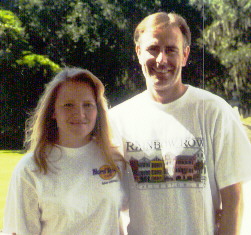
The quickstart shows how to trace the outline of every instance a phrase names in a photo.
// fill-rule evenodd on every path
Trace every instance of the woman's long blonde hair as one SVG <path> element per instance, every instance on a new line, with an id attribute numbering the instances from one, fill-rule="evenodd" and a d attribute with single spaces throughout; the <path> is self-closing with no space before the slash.
<path id="1" fill-rule="evenodd" d="M 92 132 L 93 140 L 97 142 L 108 164 L 110 164 L 112 168 L 118 170 L 113 158 L 115 151 L 112 145 L 112 139 L 110 126 L 108 121 L 107 110 L 107 101 L 104 95 L 104 86 L 100 80 L 88 70 L 77 68 L 65 68 L 57 74 L 51 82 L 47 84 L 44 92 L 39 100 L 38 104 L 34 111 L 26 122 L 25 139 L 24 145 L 28 151 L 33 151 L 35 162 L 41 172 L 46 174 L 49 168 L 48 163 L 48 154 L 50 150 L 55 144 L 58 137 L 58 133 L 56 121 L 52 118 L 54 111 L 54 107 L 58 91 L 62 84 L 68 81 L 87 83 L 89 85 L 93 88 L 96 100 L 98 113 L 95 127 Z M 116 155 L 122 158 L 116 151 Z"/>

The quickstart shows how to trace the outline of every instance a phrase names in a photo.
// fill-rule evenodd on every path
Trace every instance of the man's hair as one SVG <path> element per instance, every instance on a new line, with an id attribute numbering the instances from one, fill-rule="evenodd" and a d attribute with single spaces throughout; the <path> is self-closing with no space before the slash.
<path id="1" fill-rule="evenodd" d="M 181 31 L 183 36 L 184 42 L 184 47 L 192 45 L 191 44 L 191 33 L 186 21 L 183 17 L 175 13 L 158 12 L 150 15 L 144 18 L 138 25 L 135 30 L 134 35 L 134 41 L 136 45 L 140 45 L 140 38 L 143 33 L 148 30 L 152 30 L 163 29 L 167 28 L 172 25 L 178 27 Z"/>
<path id="2" fill-rule="evenodd" d="M 100 80 L 88 70 L 77 68 L 65 68 L 54 77 L 51 82 L 46 85 L 46 88 L 40 99 L 36 108 L 26 123 L 26 132 L 25 145 L 26 149 L 33 152 L 34 156 L 35 162 L 41 172 L 47 173 L 49 160 L 48 159 L 48 154 L 50 150 L 55 144 L 58 137 L 58 132 L 56 120 L 53 117 L 55 103 L 59 89 L 64 83 L 69 82 L 84 83 L 89 85 L 93 89 L 97 105 L 97 109 L 98 113 L 95 127 L 91 134 L 92 134 L 93 140 L 96 141 L 104 155 L 105 159 L 113 168 L 117 169 L 117 168 L 112 158 L 114 149 L 112 148 L 111 131 L 108 120 L 107 111 L 107 101 L 104 95 L 104 86 Z"/>

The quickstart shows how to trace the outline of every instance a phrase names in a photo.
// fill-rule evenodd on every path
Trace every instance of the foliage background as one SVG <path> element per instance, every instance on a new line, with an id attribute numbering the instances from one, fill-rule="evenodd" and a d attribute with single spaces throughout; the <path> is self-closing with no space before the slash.
<path id="1" fill-rule="evenodd" d="M 183 78 L 184 82 L 207 89 L 221 96 L 227 100 L 231 100 L 233 89 L 237 94 L 241 105 L 245 110 L 251 107 L 251 95 L 250 91 L 251 83 L 250 75 L 251 51 L 250 35 L 251 19 L 251 0 L 175 0 L 171 1 L 161 0 L 56 0 L 0 0 L 0 140 L 2 149 L 20 149 L 22 145 L 24 132 L 24 124 L 29 112 L 34 108 L 44 86 L 61 67 L 72 66 L 87 68 L 100 78 L 106 86 L 107 96 L 112 106 L 117 104 L 137 93 L 145 89 L 144 80 L 134 50 L 134 46 L 132 38 L 135 27 L 143 17 L 157 11 L 174 11 L 184 16 L 187 20 L 192 32 L 192 47 L 188 65 L 183 72 Z"/>

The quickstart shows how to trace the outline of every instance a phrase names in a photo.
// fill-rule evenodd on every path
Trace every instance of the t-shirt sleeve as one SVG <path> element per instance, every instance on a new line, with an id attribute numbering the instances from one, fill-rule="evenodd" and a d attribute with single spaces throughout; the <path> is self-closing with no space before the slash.
<path id="1" fill-rule="evenodd" d="M 251 173 L 250 169 L 251 159 L 251 145 L 246 132 L 238 116 L 236 115 L 231 107 L 228 107 L 219 114 L 217 118 L 213 140 L 214 149 L 215 161 L 216 178 L 220 189 L 237 183 L 246 181 L 251 180 Z"/>
<path id="2" fill-rule="evenodd" d="M 7 197 L 4 215 L 4 229 L 3 229 L 5 233 L 12 233 L 29 235 L 30 234 L 40 234 L 40 229 L 41 229 L 39 208 L 38 203 L 38 199 L 36 191 L 35 184 L 32 174 L 33 172 L 29 169 L 19 164 L 14 171 L 11 180 Z"/>

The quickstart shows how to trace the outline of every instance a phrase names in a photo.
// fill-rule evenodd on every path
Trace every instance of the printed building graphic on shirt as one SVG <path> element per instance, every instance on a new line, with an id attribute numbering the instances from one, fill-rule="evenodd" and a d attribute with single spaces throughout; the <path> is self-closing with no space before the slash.
<path id="1" fill-rule="evenodd" d="M 204 162 L 203 153 L 201 149 L 190 155 L 186 154 L 178 155 L 173 158 L 167 158 L 163 159 L 162 157 L 157 156 L 151 159 L 144 157 L 138 160 L 133 157 L 131 157 L 129 161 L 130 163 L 135 181 L 139 183 L 147 183 L 145 182 L 153 183 L 157 183 L 171 181 L 183 181 L 202 182 L 204 179 L 204 175 L 206 172 L 206 168 Z"/>

